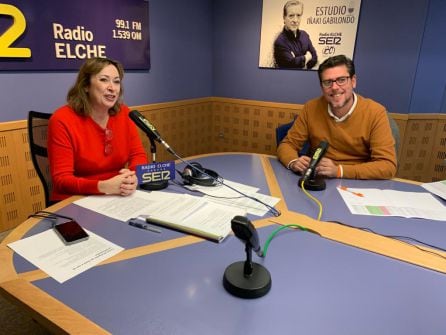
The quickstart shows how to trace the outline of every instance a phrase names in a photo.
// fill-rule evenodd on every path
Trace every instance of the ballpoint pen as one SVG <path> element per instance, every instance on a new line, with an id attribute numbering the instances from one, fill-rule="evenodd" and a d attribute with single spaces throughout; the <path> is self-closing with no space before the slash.
<path id="1" fill-rule="evenodd" d="M 340 189 L 351 193 L 359 197 L 363 197 L 365 196 L 361 193 L 356 192 L 352 191 L 345 186 L 339 186 Z"/>
<path id="2" fill-rule="evenodd" d="M 156 228 L 144 223 L 138 222 L 136 220 L 132 219 L 129 220 L 129 225 L 142 229 L 158 233 L 161 233 L 161 230 L 157 228 Z"/>

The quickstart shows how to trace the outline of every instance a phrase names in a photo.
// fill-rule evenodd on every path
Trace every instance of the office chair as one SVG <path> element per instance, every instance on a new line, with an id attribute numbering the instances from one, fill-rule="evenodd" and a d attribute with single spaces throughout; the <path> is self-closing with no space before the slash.
<path id="1" fill-rule="evenodd" d="M 288 131 L 292 126 L 295 120 L 285 124 L 279 125 L 276 129 L 276 134 L 275 132 L 276 138 L 276 145 L 278 146 L 283 139 L 287 134 Z"/>
<path id="2" fill-rule="evenodd" d="M 44 189 L 45 205 L 47 207 L 55 203 L 55 202 L 50 201 L 50 196 L 52 189 L 52 183 L 49 165 L 47 147 L 47 129 L 49 120 L 52 114 L 36 112 L 37 111 L 29 111 L 28 116 L 28 133 L 32 162 Z"/>
<path id="3" fill-rule="evenodd" d="M 294 119 L 294 120 L 288 123 L 281 125 L 279 125 L 276 129 L 276 145 L 278 146 L 283 139 L 287 134 L 288 130 L 291 128 L 297 117 L 296 115 Z M 299 155 L 303 155 L 308 154 L 309 144 L 308 142 L 305 142 L 303 148 L 300 150 Z"/>
<path id="4" fill-rule="evenodd" d="M 399 128 L 395 120 L 388 114 L 388 118 L 389 120 L 390 126 L 395 143 L 395 151 L 397 159 L 398 159 L 398 154 L 400 143 L 400 137 Z"/>

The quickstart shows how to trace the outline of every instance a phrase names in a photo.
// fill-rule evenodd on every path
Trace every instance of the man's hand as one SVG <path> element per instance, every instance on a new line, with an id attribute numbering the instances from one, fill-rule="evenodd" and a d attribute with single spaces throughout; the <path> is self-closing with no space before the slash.
<path id="1" fill-rule="evenodd" d="M 323 157 L 320 161 L 316 168 L 316 174 L 330 178 L 334 178 L 337 177 L 338 166 L 330 159 Z"/>
<path id="2" fill-rule="evenodd" d="M 303 155 L 304 156 L 300 156 L 297 160 L 290 164 L 290 166 L 289 166 L 291 170 L 300 174 L 303 174 L 309 166 L 311 159 L 310 157 Z"/>
<path id="3" fill-rule="evenodd" d="M 305 58 L 305 65 L 308 66 L 308 62 L 312 59 L 312 56 L 310 52 L 308 51 L 307 51 L 304 56 Z"/>

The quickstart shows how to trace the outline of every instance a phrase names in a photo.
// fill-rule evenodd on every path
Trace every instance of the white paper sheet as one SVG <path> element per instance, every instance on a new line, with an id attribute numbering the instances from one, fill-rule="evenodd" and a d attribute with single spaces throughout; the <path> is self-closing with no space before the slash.
<path id="1" fill-rule="evenodd" d="M 123 250 L 123 248 L 89 231 L 86 232 L 90 235 L 88 239 L 71 245 L 65 245 L 53 229 L 49 229 L 43 232 L 8 244 L 10 248 L 60 283 L 62 283 L 91 268 L 104 260 L 113 256 Z"/>
<path id="2" fill-rule="evenodd" d="M 425 183 L 421 184 L 421 186 L 430 192 L 446 200 L 446 180 L 444 180 L 442 181 L 435 182 L 429 183 Z"/>
<path id="3" fill-rule="evenodd" d="M 106 216 L 125 221 L 131 218 L 142 217 L 147 218 L 155 223 L 170 227 L 187 232 L 214 239 L 221 242 L 231 231 L 231 219 L 237 215 L 246 215 L 245 209 L 212 203 L 203 197 L 198 197 L 183 193 L 179 194 L 160 191 L 150 192 L 146 192 L 137 190 L 133 195 L 128 197 L 114 196 L 89 196 L 76 201 L 74 203 Z"/>
<path id="4" fill-rule="evenodd" d="M 446 221 L 446 207 L 429 193 L 409 192 L 375 189 L 365 189 L 338 187 L 338 190 L 350 211 L 354 214 L 380 216 L 398 216 L 410 218 L 420 218 Z"/>
<path id="5" fill-rule="evenodd" d="M 109 195 L 87 196 L 76 201 L 73 203 L 96 212 L 121 221 L 125 221 L 138 216 L 151 213 L 152 208 L 157 206 L 159 202 L 165 202 L 170 203 L 174 201 L 177 194 L 169 193 L 160 191 L 152 192 L 147 192 L 136 190 L 132 195 L 125 197 L 117 195 Z"/>

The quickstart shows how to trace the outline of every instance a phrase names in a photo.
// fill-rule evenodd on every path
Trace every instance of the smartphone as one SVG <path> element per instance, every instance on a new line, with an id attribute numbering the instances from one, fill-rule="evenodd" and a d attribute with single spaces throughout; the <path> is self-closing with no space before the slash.
<path id="1" fill-rule="evenodd" d="M 82 241 L 86 240 L 89 236 L 85 230 L 75 221 L 72 220 L 70 221 L 55 225 L 54 229 L 59 236 L 66 245 L 68 245 Z"/>

